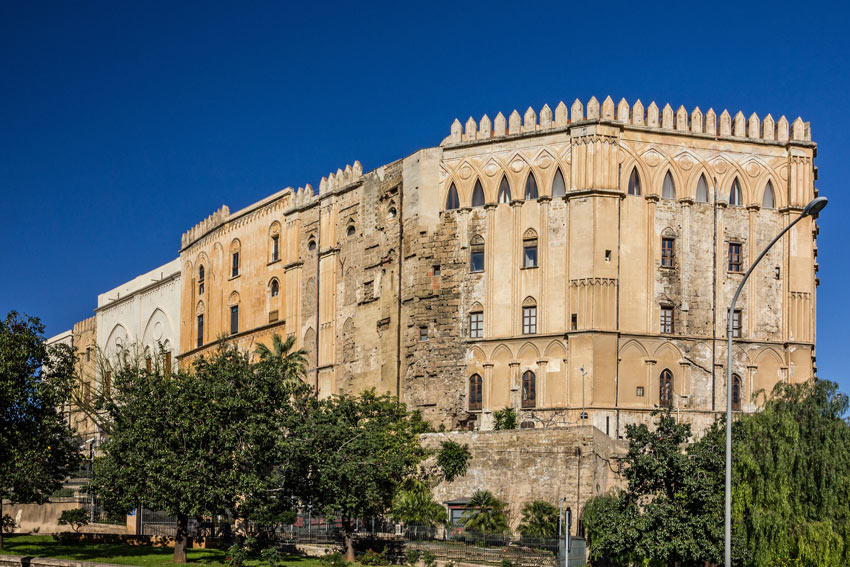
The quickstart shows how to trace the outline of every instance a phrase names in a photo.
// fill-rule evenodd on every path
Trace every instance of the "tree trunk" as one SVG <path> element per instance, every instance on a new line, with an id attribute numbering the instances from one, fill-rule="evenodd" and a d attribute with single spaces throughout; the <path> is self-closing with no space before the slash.
<path id="1" fill-rule="evenodd" d="M 344 560 L 349 563 L 353 563 L 355 560 L 355 556 L 353 544 L 353 528 L 351 520 L 342 519 L 342 525 L 344 544 Z"/>
<path id="2" fill-rule="evenodd" d="M 188 516 L 185 514 L 177 514 L 177 525 L 174 549 L 173 561 L 176 563 L 187 563 L 186 551 L 188 540 Z"/>
<path id="3" fill-rule="evenodd" d="M 2 519 L 3 517 L 2 496 L 0 496 L 0 550 L 3 550 L 3 532 Z"/>

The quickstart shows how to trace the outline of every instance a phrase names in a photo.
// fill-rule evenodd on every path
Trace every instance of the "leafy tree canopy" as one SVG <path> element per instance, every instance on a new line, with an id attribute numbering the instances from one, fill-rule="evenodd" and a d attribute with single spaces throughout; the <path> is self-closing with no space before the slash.
<path id="1" fill-rule="evenodd" d="M 462 516 L 465 531 L 492 534 L 500 533 L 508 530 L 508 519 L 506 514 L 507 504 L 494 496 L 490 491 L 478 490 L 472 495 L 467 504 L 467 509 Z"/>
<path id="2" fill-rule="evenodd" d="M 522 519 L 518 529 L 522 535 L 527 537 L 544 538 L 556 538 L 558 529 L 559 509 L 548 501 L 537 500 L 525 503 L 522 509 Z"/>
<path id="3" fill-rule="evenodd" d="M 440 525 L 446 522 L 446 511 L 442 505 L 434 500 L 430 490 L 426 484 L 420 480 L 410 477 L 400 485 L 392 501 L 391 516 L 396 520 L 410 526 L 424 526 L 428 527 Z"/>
<path id="4" fill-rule="evenodd" d="M 78 444 L 59 411 L 69 399 L 74 376 L 74 355 L 70 346 L 61 344 L 47 346 L 44 341 L 43 326 L 38 319 L 12 311 L 0 323 L 0 517 L 2 517 L 2 498 L 15 502 L 42 503 L 59 487 L 69 472 L 80 463 Z M 2 549 L 2 531 L 0 531 L 0 549 Z"/>
<path id="5" fill-rule="evenodd" d="M 450 440 L 446 440 L 441 443 L 441 447 L 437 455 L 437 463 L 441 470 L 446 481 L 450 482 L 457 478 L 464 476 L 468 469 L 468 465 L 471 454 L 467 445 L 458 443 Z"/>

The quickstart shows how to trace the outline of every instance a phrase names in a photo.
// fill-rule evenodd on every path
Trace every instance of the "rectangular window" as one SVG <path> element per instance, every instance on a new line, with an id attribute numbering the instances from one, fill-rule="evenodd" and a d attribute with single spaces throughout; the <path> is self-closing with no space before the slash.
<path id="1" fill-rule="evenodd" d="M 235 277 L 239 275 L 239 252 L 234 252 L 232 255 L 232 276 L 230 277 Z"/>
<path id="2" fill-rule="evenodd" d="M 537 315 L 536 306 L 530 306 L 528 307 L 523 307 L 523 334 L 536 334 L 537 330 Z"/>
<path id="3" fill-rule="evenodd" d="M 739 243 L 729 243 L 729 249 L 728 272 L 742 272 L 742 260 L 741 249 L 742 245 Z"/>
<path id="4" fill-rule="evenodd" d="M 523 247 L 523 268 L 532 268 L 537 267 L 537 239 L 532 240 L 525 240 Z"/>
<path id="5" fill-rule="evenodd" d="M 274 310 L 269 312 L 269 323 L 272 323 L 277 321 L 279 317 L 279 312 L 278 310 Z"/>
<path id="6" fill-rule="evenodd" d="M 644 387 L 640 386 L 639 385 L 636 389 L 636 396 L 639 397 L 643 397 L 644 395 Z"/>
<path id="7" fill-rule="evenodd" d="M 420 329 L 419 338 L 421 342 L 424 342 L 428 340 L 428 328 L 423 326 L 424 327 L 420 327 Z"/>
<path id="8" fill-rule="evenodd" d="M 470 316 L 470 338 L 483 338 L 483 312 L 471 312 L 469 318 Z"/>
<path id="9" fill-rule="evenodd" d="M 660 332 L 669 334 L 674 332 L 674 321 L 673 317 L 674 315 L 672 306 L 661 306 Z"/>
<path id="10" fill-rule="evenodd" d="M 474 246 L 471 252 L 470 265 L 470 272 L 484 272 L 484 251 L 483 246 L 478 249 Z"/>
<path id="11" fill-rule="evenodd" d="M 239 305 L 235 305 L 230 307 L 230 331 L 231 335 L 238 333 L 239 321 L 238 323 L 239 315 Z"/>
<path id="12" fill-rule="evenodd" d="M 199 285 L 199 295 L 203 295 L 204 293 L 205 286 L 204 282 L 200 282 Z"/>
<path id="13" fill-rule="evenodd" d="M 440 265 L 434 265 L 433 268 L 433 277 L 440 277 L 441 275 Z"/>
<path id="14" fill-rule="evenodd" d="M 165 354 L 165 373 L 167 376 L 171 374 L 172 364 L 172 358 L 171 353 L 172 352 L 168 351 Z"/>
<path id="15" fill-rule="evenodd" d="M 90 363 L 91 357 L 90 358 L 91 353 L 91 347 L 87 347 L 86 350 L 86 361 Z"/>
<path id="16" fill-rule="evenodd" d="M 572 315 L 571 313 L 571 330 L 577 330 L 577 314 L 573 313 Z"/>
<path id="17" fill-rule="evenodd" d="M 732 328 L 732 334 L 733 338 L 740 338 L 742 335 L 742 312 L 739 308 L 733 311 Z"/>
<path id="18" fill-rule="evenodd" d="M 272 262 L 275 262 L 279 260 L 279 237 L 280 236 L 276 235 L 272 237 Z"/>
<path id="19" fill-rule="evenodd" d="M 204 337 L 203 339 L 204 331 L 204 315 L 200 313 L 197 317 L 197 347 L 203 346 L 204 342 Z"/>
<path id="20" fill-rule="evenodd" d="M 675 240 L 672 238 L 662 238 L 662 245 L 661 266 L 670 268 L 674 267 L 673 261 L 674 255 L 674 244 Z"/>

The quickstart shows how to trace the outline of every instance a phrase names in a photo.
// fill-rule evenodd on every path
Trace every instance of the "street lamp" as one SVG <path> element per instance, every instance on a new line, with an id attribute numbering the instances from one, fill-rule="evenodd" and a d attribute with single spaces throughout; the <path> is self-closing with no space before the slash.
<path id="1" fill-rule="evenodd" d="M 744 285 L 756 266 L 781 237 L 786 233 L 797 223 L 805 217 L 817 218 L 820 212 L 828 203 L 827 197 L 820 196 L 812 200 L 795 219 L 776 236 L 759 255 L 747 271 L 737 288 L 730 305 L 727 315 L 727 336 L 728 340 L 726 382 L 727 392 L 726 441 L 725 500 L 725 567 L 731 567 L 731 495 L 732 407 L 732 359 L 733 337 L 733 314 L 735 305 Z"/>

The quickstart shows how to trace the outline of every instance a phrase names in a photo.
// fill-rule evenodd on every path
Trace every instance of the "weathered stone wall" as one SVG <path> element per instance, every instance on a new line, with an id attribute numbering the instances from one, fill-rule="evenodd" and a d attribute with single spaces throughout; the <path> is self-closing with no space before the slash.
<path id="1" fill-rule="evenodd" d="M 623 441 L 614 441 L 597 428 L 576 426 L 567 428 L 523 429 L 504 431 L 435 433 L 423 435 L 423 444 L 427 449 L 438 450 L 443 441 L 449 440 L 469 446 L 471 456 L 467 474 L 451 482 L 442 482 L 432 491 L 436 500 L 441 502 L 470 497 L 476 490 L 488 490 L 498 498 L 509 503 L 509 519 L 511 528 L 515 530 L 521 520 L 521 511 L 524 504 L 536 500 L 544 500 L 558 507 L 563 497 L 573 513 L 572 533 L 577 534 L 577 524 L 588 498 L 624 485 L 620 471 L 620 458 L 627 448 Z"/>

